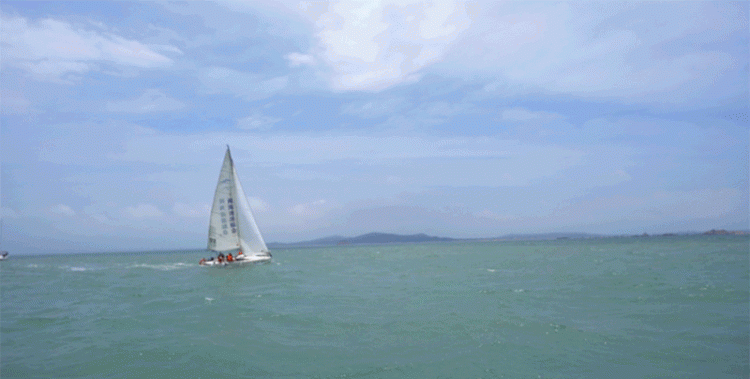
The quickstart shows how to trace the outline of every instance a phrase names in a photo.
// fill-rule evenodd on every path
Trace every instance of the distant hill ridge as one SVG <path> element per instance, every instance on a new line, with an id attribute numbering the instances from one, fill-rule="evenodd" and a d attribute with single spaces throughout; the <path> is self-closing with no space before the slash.
<path id="1" fill-rule="evenodd" d="M 269 246 L 276 246 L 280 247 L 291 246 L 319 246 L 342 245 L 369 244 L 406 243 L 435 242 L 468 241 L 509 240 L 547 240 L 559 238 L 590 238 L 603 237 L 598 235 L 583 233 L 556 233 L 534 234 L 512 234 L 499 237 L 485 238 L 455 238 L 431 236 L 423 233 L 407 235 L 374 232 L 353 237 L 332 236 L 313 240 L 289 243 L 269 243 Z"/>
<path id="2" fill-rule="evenodd" d="M 410 235 L 406 235 L 383 233 L 370 233 L 354 237 L 348 237 L 334 236 L 318 239 L 293 243 L 272 243 L 269 245 L 288 246 L 314 246 L 335 245 L 358 244 L 373 244 L 396 243 L 423 242 L 446 242 L 455 241 L 456 239 L 451 238 L 430 236 L 423 233 Z"/>
<path id="3" fill-rule="evenodd" d="M 512 234 L 488 238 L 452 238 L 431 236 L 423 233 L 408 235 L 385 233 L 370 233 L 353 237 L 333 236 L 307 241 L 288 243 L 271 242 L 267 245 L 273 247 L 316 246 L 370 244 L 405 243 L 436 242 L 467 241 L 513 241 L 522 240 L 531 241 L 535 240 L 576 239 L 618 237 L 651 237 L 647 234 L 624 236 L 607 235 L 571 232 L 569 233 Z M 721 229 L 701 233 L 697 232 L 669 233 L 653 236 L 700 235 L 749 235 L 749 231 L 728 231 Z"/>
<path id="4" fill-rule="evenodd" d="M 455 240 L 451 238 L 430 236 L 423 233 L 411 235 L 404 235 L 381 233 L 369 233 L 361 236 L 345 239 L 344 242 L 353 243 L 387 243 L 420 242 L 447 242 Z"/>

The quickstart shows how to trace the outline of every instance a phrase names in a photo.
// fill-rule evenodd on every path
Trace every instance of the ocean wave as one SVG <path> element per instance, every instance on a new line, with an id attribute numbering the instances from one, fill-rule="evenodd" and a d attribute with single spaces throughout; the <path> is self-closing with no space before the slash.
<path id="1" fill-rule="evenodd" d="M 78 266 L 64 265 L 60 265 L 62 266 L 57 266 L 57 269 L 65 271 L 76 272 L 81 272 L 93 270 L 89 267 Z M 34 265 L 38 268 L 39 266 Z"/>

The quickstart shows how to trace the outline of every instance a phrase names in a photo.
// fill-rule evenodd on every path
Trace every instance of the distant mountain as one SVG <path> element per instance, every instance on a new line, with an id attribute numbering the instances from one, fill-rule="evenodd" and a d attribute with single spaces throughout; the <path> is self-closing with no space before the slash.
<path id="1" fill-rule="evenodd" d="M 621 236 L 571 232 L 569 233 L 549 233 L 527 234 L 511 234 L 489 238 L 476 238 L 458 239 L 443 237 L 430 236 L 423 233 L 410 235 L 406 235 L 383 233 L 370 233 L 354 237 L 332 236 L 313 240 L 290 243 L 268 243 L 269 247 L 274 248 L 319 246 L 373 244 L 404 243 L 437 242 L 466 241 L 532 241 L 566 239 L 577 239 L 619 237 L 649 237 L 650 235 L 645 233 L 641 235 Z M 720 229 L 705 232 L 667 233 L 653 236 L 704 235 L 749 235 L 750 231 L 728 231 Z"/>
<path id="2" fill-rule="evenodd" d="M 728 231 L 724 229 L 718 229 L 720 230 L 713 229 L 712 230 L 701 233 L 704 235 L 746 235 L 750 234 L 748 231 L 731 231 L 733 230 Z"/>
<path id="3" fill-rule="evenodd" d="M 404 235 L 381 233 L 370 233 L 363 235 L 347 239 L 343 241 L 344 243 L 357 244 L 397 243 L 418 242 L 447 242 L 454 241 L 454 239 L 450 238 L 429 236 L 425 234 Z"/>
<path id="4" fill-rule="evenodd" d="M 556 233 L 534 234 L 512 234 L 491 238 L 478 238 L 458 239 L 443 237 L 430 236 L 423 233 L 410 235 L 406 235 L 383 233 L 369 233 L 360 236 L 352 237 L 332 236 L 313 240 L 290 243 L 268 243 L 269 247 L 295 247 L 318 246 L 345 245 L 368 244 L 409 243 L 432 242 L 471 241 L 504 240 L 543 240 L 592 238 L 605 237 L 602 235 L 591 234 L 583 233 Z"/>
<path id="5" fill-rule="evenodd" d="M 576 233 L 570 232 L 568 233 L 549 233 L 527 234 L 510 234 L 493 238 L 491 239 L 498 240 L 522 240 L 526 241 L 541 240 L 568 239 L 600 238 L 606 236 L 604 235 L 584 233 Z"/>
<path id="6" fill-rule="evenodd" d="M 362 235 L 348 238 L 347 237 L 333 236 L 314 240 L 291 243 L 269 243 L 270 247 L 316 246 L 344 245 L 357 244 L 376 244 L 399 243 L 436 242 L 446 242 L 455 241 L 455 239 L 450 238 L 430 236 L 425 234 L 404 235 L 383 233 L 370 233 Z"/>

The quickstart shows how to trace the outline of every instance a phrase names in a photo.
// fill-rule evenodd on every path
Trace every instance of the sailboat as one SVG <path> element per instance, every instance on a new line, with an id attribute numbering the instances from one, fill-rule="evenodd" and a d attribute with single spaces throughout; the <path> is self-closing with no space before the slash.
<path id="1" fill-rule="evenodd" d="M 0 251 L 0 261 L 2 260 L 6 260 L 8 257 L 9 253 L 6 251 Z M 3 226 L 2 217 L 0 214 L 0 241 L 2 241 L 2 236 Z"/>
<path id="2" fill-rule="evenodd" d="M 222 254 L 235 253 L 233 261 L 227 262 L 225 258 L 222 263 L 217 260 L 201 261 L 201 265 L 226 265 L 270 261 L 272 257 L 257 226 L 246 196 L 244 192 L 232 159 L 229 146 L 227 148 L 215 192 L 210 217 L 208 237 L 208 250 Z"/>

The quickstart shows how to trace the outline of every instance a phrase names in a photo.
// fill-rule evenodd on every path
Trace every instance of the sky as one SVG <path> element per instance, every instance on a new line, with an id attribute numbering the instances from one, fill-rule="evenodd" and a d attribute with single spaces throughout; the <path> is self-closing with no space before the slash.
<path id="1" fill-rule="evenodd" d="M 186 2 L 4 1 L 0 4 L 0 204 L 3 224 L 0 249 L 22 254 L 86 251 L 200 249 L 206 246 L 210 206 L 227 144 L 266 242 L 288 242 L 378 232 L 472 238 L 532 233 L 577 232 L 617 235 L 704 231 L 715 228 L 748 230 L 749 90 L 749 2 L 602 2 L 450 1 L 422 2 L 406 0 L 323 2 L 190 1 Z"/>

